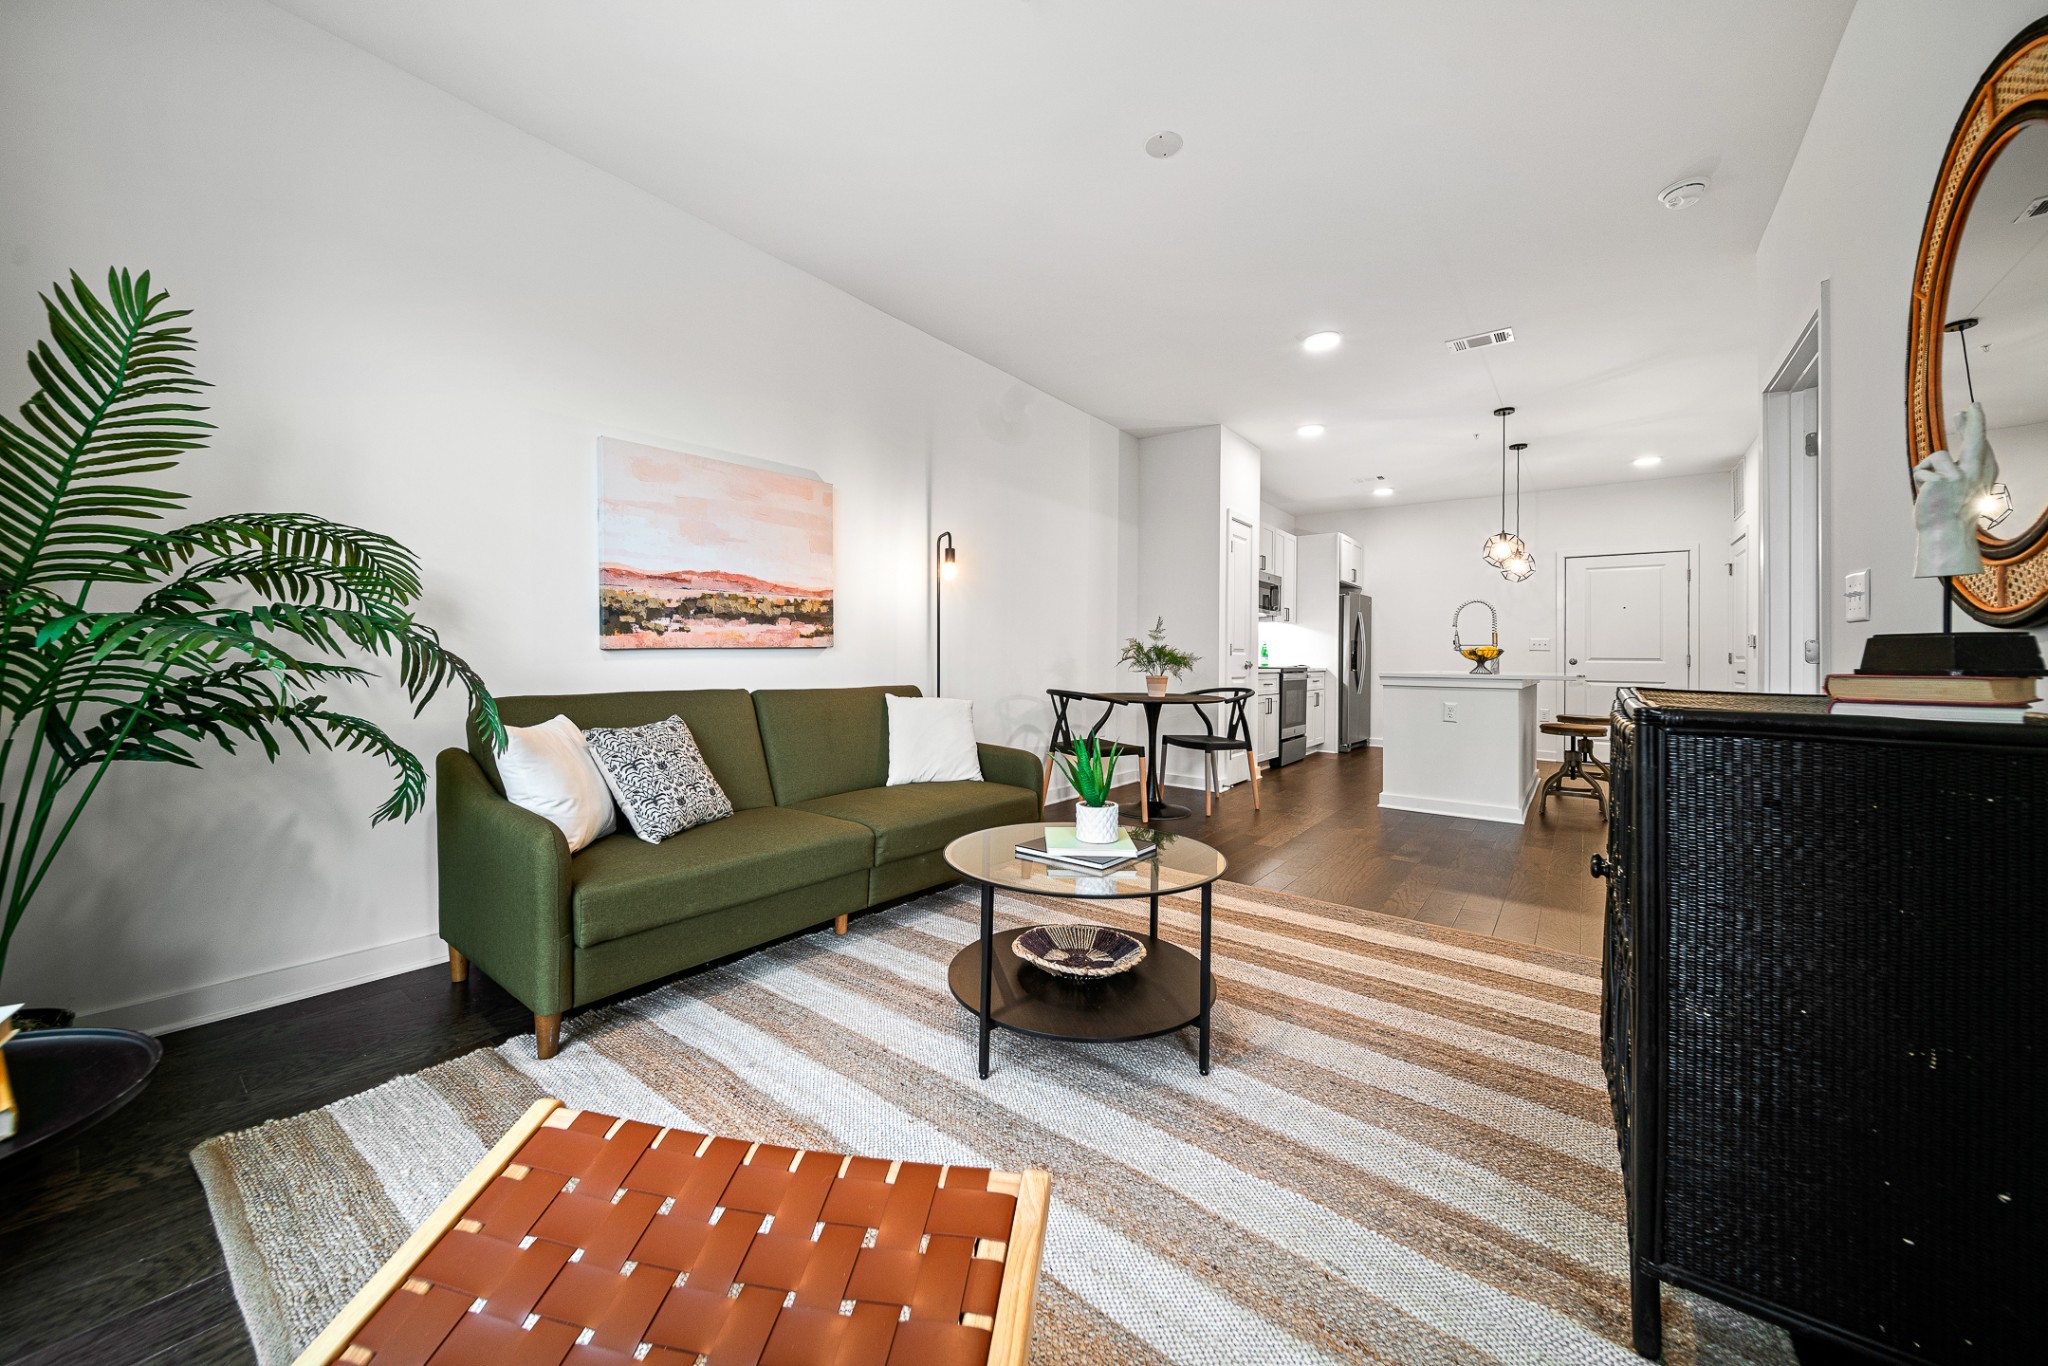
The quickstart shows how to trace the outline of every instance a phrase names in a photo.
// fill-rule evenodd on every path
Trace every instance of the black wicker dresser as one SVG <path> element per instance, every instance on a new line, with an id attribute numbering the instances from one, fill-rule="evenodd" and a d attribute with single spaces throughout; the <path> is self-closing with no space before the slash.
<path id="1" fill-rule="evenodd" d="M 2047 1307 L 2048 1085 L 2042 1054 L 2048 1011 L 2048 727 L 1827 716 L 1823 698 L 1640 690 L 1621 693 L 1614 715 L 1609 851 L 1593 868 L 1608 879 L 1603 1047 L 1627 1184 L 1636 1350 L 1661 1354 L 1660 1282 L 1693 1289 L 1808 1335 L 1885 1360 L 1954 1363 L 2041 1359 L 2033 1310 Z"/>

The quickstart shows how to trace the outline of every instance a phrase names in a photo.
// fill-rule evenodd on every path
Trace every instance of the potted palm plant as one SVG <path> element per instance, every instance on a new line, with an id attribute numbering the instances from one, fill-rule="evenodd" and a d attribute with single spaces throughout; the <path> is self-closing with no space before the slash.
<path id="1" fill-rule="evenodd" d="M 1167 645 L 1162 615 L 1143 641 L 1129 637 L 1120 655 L 1118 662 L 1146 675 L 1147 689 L 1151 696 L 1165 696 L 1171 679 L 1182 677 L 1200 658 Z"/>
<path id="2" fill-rule="evenodd" d="M 1119 837 L 1119 804 L 1110 799 L 1116 760 L 1121 751 L 1115 743 L 1084 736 L 1074 741 L 1074 754 L 1059 754 L 1060 767 L 1077 794 L 1075 814 L 1076 838 L 1083 843 L 1113 844 Z"/>
<path id="3" fill-rule="evenodd" d="M 230 513 L 166 528 L 188 495 L 155 485 L 211 428 L 189 398 L 205 386 L 192 373 L 190 330 L 144 274 L 110 271 L 103 300 L 75 274 L 43 299 L 50 334 L 28 357 L 38 387 L 13 420 L 0 415 L 0 772 L 15 788 L 0 803 L 0 974 L 13 936 L 101 782 L 116 763 L 143 762 L 198 768 L 197 750 L 250 744 L 274 760 L 285 744 L 374 754 L 395 771 L 395 788 L 370 819 L 410 819 L 426 804 L 426 772 L 420 760 L 372 722 L 333 708 L 328 692 L 374 677 L 358 660 L 388 656 L 416 712 L 451 683 L 465 691 L 484 732 L 500 747 L 504 739 L 494 701 L 479 676 L 410 611 L 422 588 L 416 557 L 389 537 L 302 513 Z"/>

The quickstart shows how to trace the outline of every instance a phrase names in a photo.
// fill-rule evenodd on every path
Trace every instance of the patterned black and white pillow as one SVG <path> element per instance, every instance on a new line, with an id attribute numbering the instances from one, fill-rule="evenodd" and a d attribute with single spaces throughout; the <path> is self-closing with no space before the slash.
<path id="1" fill-rule="evenodd" d="M 686 723 L 674 715 L 664 721 L 633 728 L 592 728 L 582 732 L 589 752 L 636 835 L 648 843 L 659 843 L 690 828 L 733 815 L 733 806 L 710 771 Z"/>

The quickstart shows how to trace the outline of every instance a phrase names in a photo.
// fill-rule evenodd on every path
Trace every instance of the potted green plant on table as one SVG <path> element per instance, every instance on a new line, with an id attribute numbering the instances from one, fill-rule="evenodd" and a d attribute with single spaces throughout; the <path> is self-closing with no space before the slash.
<path id="1" fill-rule="evenodd" d="M 1120 655 L 1118 662 L 1146 675 L 1147 689 L 1152 696 L 1165 696 L 1170 680 L 1182 677 L 1200 658 L 1167 645 L 1162 615 L 1148 633 L 1146 642 L 1129 637 Z"/>
<path id="2" fill-rule="evenodd" d="M 375 676 L 355 660 L 387 655 L 417 712 L 450 683 L 462 687 L 491 741 L 504 743 L 494 701 L 479 676 L 410 611 L 423 588 L 413 553 L 386 536 L 301 513 L 231 513 L 172 527 L 156 525 L 179 513 L 188 495 L 156 486 L 157 477 L 204 441 L 189 329 L 144 274 L 110 271 L 103 300 L 76 275 L 43 298 L 49 334 L 27 357 L 38 388 L 12 420 L 0 415 L 0 771 L 15 788 L 0 803 L 0 974 L 14 933 L 113 764 L 142 761 L 198 768 L 197 749 L 252 744 L 273 761 L 286 743 L 373 754 L 395 770 L 396 786 L 370 819 L 409 819 L 426 804 L 426 772 L 420 760 L 374 723 L 331 707 L 327 691 Z"/>
<path id="3" fill-rule="evenodd" d="M 1121 751 L 1117 744 L 1089 737 L 1074 740 L 1074 754 L 1058 756 L 1063 773 L 1075 790 L 1077 799 L 1075 814 L 1076 839 L 1086 843 L 1109 844 L 1119 839 L 1119 804 L 1110 798 L 1117 758 Z"/>

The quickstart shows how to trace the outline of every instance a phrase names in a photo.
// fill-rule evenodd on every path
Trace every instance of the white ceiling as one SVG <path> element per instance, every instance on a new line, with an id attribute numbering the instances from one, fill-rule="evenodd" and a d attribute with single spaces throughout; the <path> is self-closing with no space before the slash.
<path id="1" fill-rule="evenodd" d="M 1637 0 L 1232 0 L 716 0 L 273 0 L 344 39 L 1117 426 L 1142 433 L 1221 421 L 1265 449 L 1267 498 L 1296 512 L 1357 505 L 1380 474 L 1408 501 L 1489 493 L 1497 476 L 1496 405 L 1516 404 L 1531 487 L 1566 487 L 1648 476 L 1629 460 L 1656 452 L 1660 477 L 1729 466 L 1756 435 L 1753 255 L 1819 91 L 1853 0 L 1742 0 L 1650 5 Z M 1714 183 L 1705 203 L 1675 214 L 1654 201 L 1666 183 L 1704 172 Z M 1445 339 L 1506 325 L 1518 340 L 1496 353 L 1451 355 Z M 1297 338 L 1327 327 L 1347 334 L 1340 351 L 1305 356 Z M 1171 161 L 1146 157 L 1146 138 L 1169 128 L 1187 141 Z M 1311 420 L 1329 426 L 1320 441 L 1294 435 Z"/>

